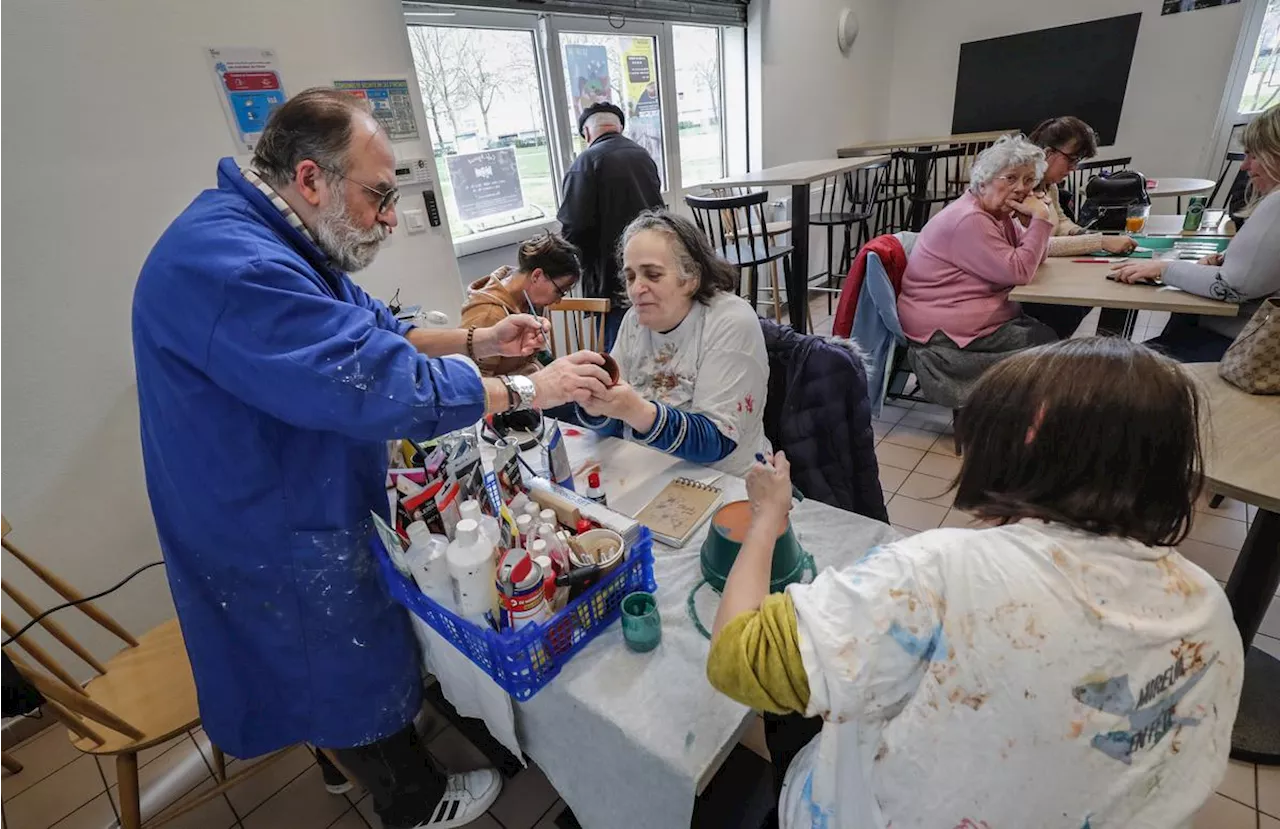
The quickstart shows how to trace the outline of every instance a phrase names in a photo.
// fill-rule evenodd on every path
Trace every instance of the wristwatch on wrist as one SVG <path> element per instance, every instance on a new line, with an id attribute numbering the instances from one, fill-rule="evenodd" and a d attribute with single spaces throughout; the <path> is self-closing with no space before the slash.
<path id="1" fill-rule="evenodd" d="M 535 384 L 529 377 L 521 375 L 505 375 L 500 378 L 508 390 L 510 410 L 516 411 L 532 409 L 536 392 Z"/>

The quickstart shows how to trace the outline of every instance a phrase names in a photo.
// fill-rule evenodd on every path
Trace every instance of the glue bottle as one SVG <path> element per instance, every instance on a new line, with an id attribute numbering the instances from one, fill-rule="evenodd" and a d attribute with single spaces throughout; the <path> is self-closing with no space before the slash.
<path id="1" fill-rule="evenodd" d="M 603 506 L 607 506 L 607 496 L 601 486 L 599 471 L 594 471 L 588 474 L 588 487 L 585 493 L 586 498 Z"/>
<path id="2" fill-rule="evenodd" d="M 480 503 L 474 499 L 470 499 L 462 504 L 460 508 L 460 519 L 470 519 L 476 521 L 483 536 L 496 548 L 501 542 L 501 536 L 500 525 L 495 517 L 483 513 Z"/>
<path id="3" fill-rule="evenodd" d="M 452 589 L 446 556 L 449 541 L 446 536 L 432 534 L 424 522 L 416 520 L 405 529 L 411 541 L 406 557 L 412 577 L 419 588 L 426 596 L 448 608 L 453 609 Z"/>
<path id="4" fill-rule="evenodd" d="M 454 541 L 450 543 L 446 552 L 448 568 L 453 584 L 453 596 L 460 615 L 482 626 L 488 624 L 484 617 L 497 607 L 496 576 L 496 565 L 491 544 L 481 535 L 479 525 L 472 519 L 459 520 Z"/>

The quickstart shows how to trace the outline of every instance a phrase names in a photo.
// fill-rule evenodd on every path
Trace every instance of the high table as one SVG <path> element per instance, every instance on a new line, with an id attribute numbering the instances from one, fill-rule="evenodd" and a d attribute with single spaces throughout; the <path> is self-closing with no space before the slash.
<path id="1" fill-rule="evenodd" d="M 1208 413 L 1203 431 L 1205 476 L 1213 491 L 1259 507 L 1225 589 L 1246 650 L 1245 674 L 1239 710 L 1232 735 L 1232 756 L 1243 761 L 1275 765 L 1280 763 L 1280 661 L 1250 644 L 1280 585 L 1280 460 L 1280 397 L 1245 394 L 1218 377 L 1218 364 L 1195 364 L 1186 366 L 1204 393 Z"/>
<path id="2" fill-rule="evenodd" d="M 1066 257 L 1051 257 L 1040 265 L 1032 282 L 1013 289 L 1008 296 L 1015 301 L 1134 310 L 1162 311 L 1213 316 L 1235 316 L 1238 312 L 1238 305 L 1202 297 L 1170 287 L 1126 284 L 1106 279 L 1113 264 L 1110 260 L 1105 264 L 1075 262 Z M 1134 314 L 1129 314 L 1120 333 L 1127 338 L 1132 335 Z"/>
<path id="3" fill-rule="evenodd" d="M 847 157 L 888 150 L 912 148 L 925 148 L 943 145 L 972 144 L 992 142 L 1013 131 L 1007 129 L 990 131 L 900 139 L 869 141 L 841 148 L 837 151 L 838 157 Z"/>
<path id="4" fill-rule="evenodd" d="M 619 624 L 612 625 L 569 661 L 558 676 L 531 699 L 515 706 L 516 728 L 522 750 L 535 761 L 584 827 L 618 829 L 639 825 L 659 827 L 689 826 L 696 796 L 718 769 L 755 717 L 754 711 L 716 692 L 704 678 L 709 642 L 696 628 L 685 605 L 701 577 L 698 552 L 710 526 L 706 524 L 679 550 L 654 544 L 656 591 L 662 623 L 662 644 L 652 652 L 638 655 L 626 649 Z M 627 441 L 598 438 L 584 430 L 566 429 L 565 441 L 574 470 L 593 459 L 601 464 L 602 485 L 613 509 L 632 515 L 674 477 L 715 478 L 727 501 L 745 498 L 745 482 Z M 815 558 L 818 569 L 851 564 L 870 548 L 902 537 L 893 527 L 807 499 L 794 508 L 791 520 L 803 547 Z"/>
<path id="5" fill-rule="evenodd" d="M 887 158 L 883 155 L 795 162 L 729 177 L 707 184 L 710 188 L 791 186 L 792 190 L 791 231 L 794 246 L 791 265 L 786 284 L 788 308 L 792 327 L 799 332 L 807 331 L 808 299 L 810 187 L 813 182 L 818 181 L 882 162 Z"/>
<path id="6" fill-rule="evenodd" d="M 1210 193 L 1215 185 L 1215 181 L 1199 178 L 1175 177 L 1152 177 L 1154 183 L 1148 182 L 1148 196 L 1153 197 L 1176 197 L 1177 213 L 1182 213 L 1182 197 Z"/>

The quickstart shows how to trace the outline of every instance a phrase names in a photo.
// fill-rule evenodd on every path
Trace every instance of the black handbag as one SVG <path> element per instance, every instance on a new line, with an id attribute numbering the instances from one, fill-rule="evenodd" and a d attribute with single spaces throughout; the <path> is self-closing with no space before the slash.
<path id="1" fill-rule="evenodd" d="M 1085 186 L 1085 199 L 1080 209 L 1079 224 L 1088 230 L 1101 231 L 1124 231 L 1128 207 L 1150 204 L 1145 177 L 1141 172 L 1130 170 L 1123 170 L 1104 175 L 1094 175 Z"/>

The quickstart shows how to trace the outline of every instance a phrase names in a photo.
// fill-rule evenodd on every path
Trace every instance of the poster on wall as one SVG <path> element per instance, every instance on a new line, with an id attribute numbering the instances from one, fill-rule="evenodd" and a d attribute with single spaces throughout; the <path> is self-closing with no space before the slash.
<path id="1" fill-rule="evenodd" d="M 448 156 L 447 162 L 452 189 L 459 216 L 464 222 L 522 209 L 524 201 L 514 147 L 501 149 Z"/>
<path id="2" fill-rule="evenodd" d="M 661 114 L 655 68 L 654 43 L 652 38 L 633 38 L 622 57 L 626 79 L 626 135 L 649 152 L 660 171 L 664 171 Z"/>
<path id="3" fill-rule="evenodd" d="M 369 105 L 374 116 L 384 128 L 392 141 L 419 139 L 419 132 L 413 108 L 407 78 L 396 79 L 334 81 L 334 88 L 365 100 Z"/>
<path id="4" fill-rule="evenodd" d="M 287 98 L 277 64 L 275 50 L 255 47 L 212 47 L 207 49 L 209 63 L 238 153 L 252 153 L 272 110 L 284 103 Z"/>
<path id="5" fill-rule="evenodd" d="M 570 86 L 570 96 L 573 101 L 575 118 L 593 104 L 612 100 L 608 64 L 608 54 L 606 46 L 570 44 L 564 47 L 565 65 L 568 82 Z"/>
<path id="6" fill-rule="evenodd" d="M 1241 0 L 1163 0 L 1161 15 L 1167 15 L 1237 3 Z"/>

